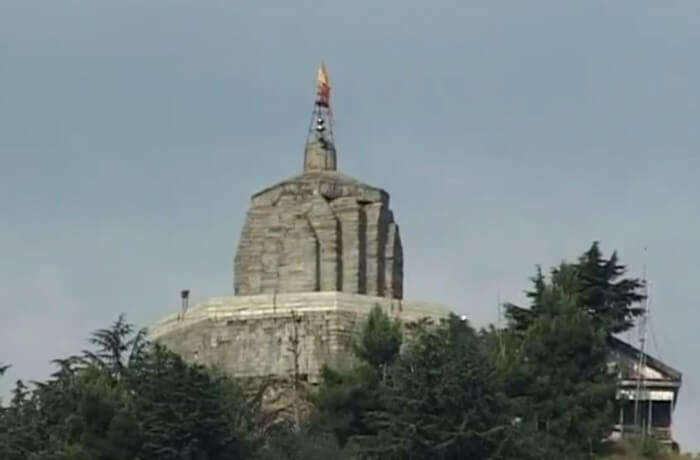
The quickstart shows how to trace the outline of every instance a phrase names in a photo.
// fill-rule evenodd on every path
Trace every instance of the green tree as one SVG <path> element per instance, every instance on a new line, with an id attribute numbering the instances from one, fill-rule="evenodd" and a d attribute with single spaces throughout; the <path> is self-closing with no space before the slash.
<path id="1" fill-rule="evenodd" d="M 28 455 L 36 445 L 36 439 L 33 433 L 26 430 L 26 426 L 31 426 L 31 415 L 33 411 L 32 402 L 28 397 L 28 389 L 20 379 L 16 383 L 9 406 L 6 408 L 0 408 L 0 458 L 11 460 L 27 459 Z"/>
<path id="2" fill-rule="evenodd" d="M 609 259 L 604 259 L 596 241 L 587 252 L 582 255 L 577 264 L 578 294 L 580 298 L 580 303 L 592 317 L 595 323 L 609 333 L 618 333 L 631 328 L 634 324 L 634 319 L 642 313 L 643 309 L 636 305 L 646 298 L 639 292 L 643 285 L 641 280 L 633 278 L 622 278 L 626 271 L 626 267 L 618 262 L 617 252 L 613 252 Z"/>
<path id="3" fill-rule="evenodd" d="M 527 310 L 512 304 L 506 304 L 506 314 L 511 323 L 511 328 L 518 331 L 524 331 L 549 305 L 543 303 L 542 296 L 548 286 L 555 287 L 571 298 L 572 302 L 591 317 L 595 326 L 603 330 L 609 335 L 625 331 L 633 326 L 635 318 L 639 316 L 643 310 L 639 305 L 645 298 L 641 290 L 644 286 L 642 281 L 636 278 L 625 278 L 626 267 L 620 264 L 615 251 L 607 260 L 602 255 L 598 242 L 594 242 L 590 248 L 574 263 L 564 262 L 551 270 L 549 283 L 538 266 L 536 275 L 532 278 L 533 289 L 526 294 L 532 302 Z"/>
<path id="4" fill-rule="evenodd" d="M 375 430 L 368 425 L 367 414 L 382 408 L 380 397 L 380 379 L 376 370 L 363 362 L 350 371 L 339 371 L 324 367 L 322 371 L 322 382 L 316 395 L 311 397 L 317 409 L 311 421 L 316 430 L 333 434 L 340 446 L 345 446 L 353 437 L 376 434 Z"/>
<path id="5" fill-rule="evenodd" d="M 97 331 L 90 340 L 98 348 L 79 356 L 54 361 L 58 368 L 46 382 L 34 382 L 34 388 L 29 388 L 19 381 L 9 407 L 0 409 L 0 458 L 4 460 L 67 460 L 205 459 L 209 460 L 247 458 L 251 452 L 249 439 L 254 409 L 237 386 L 229 379 L 215 375 L 202 367 L 185 363 L 180 357 L 157 345 L 145 343 L 143 332 L 138 332 L 121 317 L 110 328 Z"/>
<path id="6" fill-rule="evenodd" d="M 375 306 L 370 313 L 362 325 L 359 339 L 354 344 L 353 350 L 356 356 L 361 360 L 374 368 L 380 370 L 383 376 L 387 366 L 393 363 L 398 355 L 402 342 L 401 322 L 397 319 L 392 320 L 382 310 L 379 306 Z"/>
<path id="7" fill-rule="evenodd" d="M 323 432 L 315 432 L 305 428 L 300 431 L 284 429 L 279 430 L 272 435 L 269 441 L 255 456 L 255 460 L 347 460 L 353 458 L 349 449 L 344 449 L 339 446 L 333 436 Z"/>
<path id="8" fill-rule="evenodd" d="M 531 443 L 531 452 L 541 458 L 585 458 L 601 450 L 601 442 L 609 433 L 614 423 L 615 377 L 608 369 L 607 333 L 576 303 L 576 297 L 555 286 L 546 285 L 538 293 L 537 306 L 538 314 L 530 319 L 526 329 L 519 327 L 501 332 L 504 336 L 497 345 L 503 357 L 500 363 L 502 385 L 512 404 L 512 410 L 519 418 L 535 443 Z"/>
<path id="9" fill-rule="evenodd" d="M 350 438 L 360 435 L 370 435 L 376 432 L 367 425 L 366 414 L 381 407 L 379 390 L 381 382 L 386 378 L 388 366 L 392 365 L 398 356 L 402 341 L 402 329 L 398 320 L 392 320 L 379 306 L 375 306 L 360 326 L 358 336 L 353 345 L 353 351 L 359 362 L 350 370 L 336 370 L 326 367 L 322 368 L 322 383 L 318 392 L 313 398 L 317 411 L 313 419 L 313 424 L 334 435 L 340 446 L 345 446 Z"/>
<path id="10" fill-rule="evenodd" d="M 496 385 L 494 368 L 488 361 L 484 343 L 467 322 L 453 315 L 447 321 L 437 326 L 424 322 L 412 326 L 412 338 L 403 354 L 398 357 L 382 390 L 383 407 L 366 415 L 377 434 L 358 437 L 359 448 L 366 458 L 398 459 L 423 459 L 500 458 L 509 448 L 510 439 L 514 434 L 505 399 Z"/>
<path id="11" fill-rule="evenodd" d="M 145 356 L 131 379 L 131 388 L 136 396 L 134 403 L 139 417 L 143 443 L 140 452 L 141 458 L 158 459 L 205 458 L 211 460 L 224 459 L 229 460 L 245 458 L 249 451 L 244 424 L 235 425 L 234 421 L 241 422 L 237 412 L 245 412 L 248 407 L 241 391 L 232 391 L 233 382 L 228 379 L 214 377 L 201 366 L 187 364 L 179 356 L 155 343 Z"/>
<path id="12" fill-rule="evenodd" d="M 9 429 L 0 431 L 0 458 L 15 459 L 101 459 L 110 460 L 133 459 L 136 452 L 132 442 L 132 436 L 124 437 L 110 436 L 110 431 L 123 416 L 129 395 L 124 386 L 117 383 L 99 367 L 85 364 L 81 358 L 74 357 L 55 361 L 58 369 L 47 382 L 34 382 L 34 388 L 30 389 L 19 382 L 14 392 L 11 405 L 4 414 Z M 136 421 L 132 420 L 132 434 L 137 432 Z"/>
<path id="13" fill-rule="evenodd" d="M 136 331 L 134 326 L 126 321 L 126 316 L 122 313 L 110 327 L 93 332 L 88 340 L 90 344 L 97 347 L 97 351 L 83 350 L 83 356 L 86 361 L 107 371 L 112 376 L 116 378 L 123 378 L 123 373 L 140 359 L 147 344 L 146 338 L 147 330 L 143 329 Z"/>

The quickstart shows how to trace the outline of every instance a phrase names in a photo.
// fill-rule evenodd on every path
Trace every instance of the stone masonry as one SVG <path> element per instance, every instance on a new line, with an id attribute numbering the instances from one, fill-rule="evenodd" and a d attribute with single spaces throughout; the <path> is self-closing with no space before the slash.
<path id="1" fill-rule="evenodd" d="M 317 383 L 323 364 L 342 368 L 351 362 L 353 340 L 360 322 L 373 307 L 378 306 L 389 315 L 408 322 L 427 317 L 436 320 L 448 316 L 447 308 L 435 304 L 337 292 L 311 292 L 307 293 L 270 294 L 212 298 L 192 308 L 184 316 L 175 314 L 163 319 L 151 330 L 151 337 L 179 354 L 188 361 L 214 366 L 229 374 L 240 378 L 275 377 L 289 377 L 293 371 L 296 358 L 301 379 L 310 383 Z M 298 339 L 296 353 L 293 339 L 296 335 Z"/>
<path id="2" fill-rule="evenodd" d="M 398 226 L 389 207 L 389 195 L 383 190 L 365 184 L 332 170 L 307 170 L 304 174 L 276 184 L 254 195 L 243 228 L 234 263 L 234 291 L 236 295 L 251 295 L 267 293 L 338 291 L 399 299 L 403 297 L 403 254 Z"/>

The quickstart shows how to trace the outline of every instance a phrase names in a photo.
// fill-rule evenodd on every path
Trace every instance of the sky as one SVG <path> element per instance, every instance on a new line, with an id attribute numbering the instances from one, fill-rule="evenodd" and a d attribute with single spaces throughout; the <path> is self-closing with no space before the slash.
<path id="1" fill-rule="evenodd" d="M 700 128 L 700 3 L 693 1 L 584 1 L 479 2 L 434 0 L 253 2 L 161 0 L 1 0 L 0 13 L 0 361 L 13 366 L 0 383 L 0 394 L 7 394 L 15 379 L 45 379 L 52 370 L 50 360 L 81 352 L 91 331 L 108 325 L 123 311 L 134 324 L 147 326 L 178 309 L 179 289 L 189 288 L 194 302 L 213 296 L 232 295 L 232 259 L 251 194 L 280 179 L 299 173 L 313 100 L 315 69 L 324 58 L 332 77 L 336 143 L 341 171 L 389 191 L 404 245 L 406 297 L 442 302 L 480 326 L 498 322 L 498 301 L 521 303 L 537 264 L 546 268 L 577 257 L 597 240 L 606 254 L 616 250 L 632 276 L 641 276 L 645 264 L 650 286 L 649 352 L 683 372 L 683 384 L 674 421 L 674 434 L 684 450 L 700 450 L 696 429 L 700 422 L 699 310 L 694 306 L 700 294 Z M 637 344 L 636 332 L 625 337 Z"/>

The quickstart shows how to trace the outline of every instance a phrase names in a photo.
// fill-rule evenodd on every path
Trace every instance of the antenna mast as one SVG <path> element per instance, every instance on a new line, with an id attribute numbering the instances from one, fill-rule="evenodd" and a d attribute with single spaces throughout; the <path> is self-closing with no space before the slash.
<path id="1" fill-rule="evenodd" d="M 644 370 L 646 366 L 646 355 L 645 350 L 647 329 L 649 310 L 649 293 L 647 275 L 647 265 L 645 260 L 643 268 L 644 301 L 642 314 L 640 320 L 638 333 L 639 337 L 640 349 L 639 357 L 637 365 L 637 377 L 634 408 L 634 426 L 640 429 L 642 436 L 646 435 L 647 430 L 644 425 L 640 412 L 640 400 L 642 396 L 642 391 L 646 389 L 645 375 Z M 650 398 L 647 403 L 651 405 Z M 650 423 L 649 417 L 646 422 Z M 646 246 L 644 249 L 646 257 Z"/>
<path id="2" fill-rule="evenodd" d="M 497 292 L 497 305 L 498 319 L 496 332 L 498 336 L 499 344 L 499 352 L 501 357 L 505 357 L 505 348 L 503 338 L 503 316 L 501 298 L 499 289 Z"/>

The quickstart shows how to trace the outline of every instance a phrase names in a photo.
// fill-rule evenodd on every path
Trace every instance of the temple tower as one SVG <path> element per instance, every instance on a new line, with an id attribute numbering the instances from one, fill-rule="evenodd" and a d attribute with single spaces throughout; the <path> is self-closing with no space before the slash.
<path id="1" fill-rule="evenodd" d="M 318 68 L 315 101 L 304 151 L 303 173 L 273 185 L 253 195 L 234 260 L 234 290 L 237 295 L 295 292 L 338 291 L 401 299 L 403 295 L 403 253 L 398 226 L 389 207 L 389 194 L 383 190 L 360 182 L 337 171 L 337 155 L 333 137 L 333 121 L 330 100 L 330 79 L 326 68 L 323 64 Z"/>

